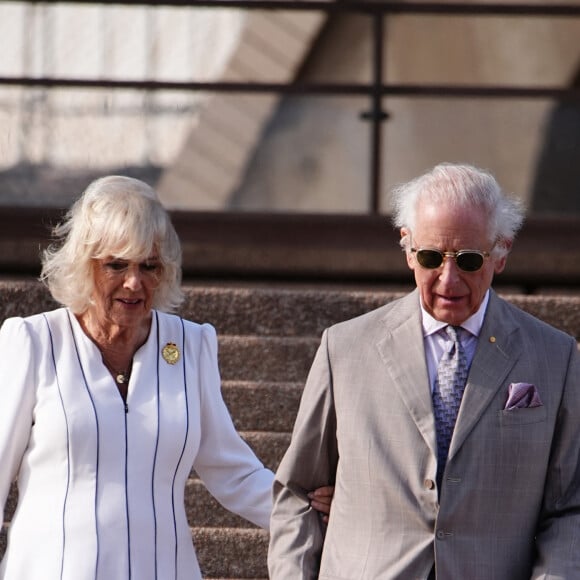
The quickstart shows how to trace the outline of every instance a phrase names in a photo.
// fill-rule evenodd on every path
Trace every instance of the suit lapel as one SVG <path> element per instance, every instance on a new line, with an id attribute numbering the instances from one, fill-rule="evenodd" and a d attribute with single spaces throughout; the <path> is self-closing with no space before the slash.
<path id="1" fill-rule="evenodd" d="M 472 364 L 449 451 L 449 460 L 455 455 L 492 400 L 521 353 L 520 341 L 516 340 L 519 330 L 513 321 L 508 311 L 496 294 L 492 290 L 485 318 L 479 338 L 478 345 Z"/>
<path id="2" fill-rule="evenodd" d="M 383 320 L 385 326 L 379 330 L 383 336 L 377 345 L 380 355 L 390 375 L 394 386 L 404 403 L 431 451 L 436 454 L 435 424 L 433 415 L 430 389 L 425 358 L 418 293 L 416 291 L 401 299 L 396 308 L 391 309 Z"/>
<path id="3" fill-rule="evenodd" d="M 397 307 L 390 310 L 383 319 L 384 327 L 380 329 L 382 337 L 377 343 L 377 348 L 391 378 L 394 386 L 430 449 L 436 455 L 435 423 L 432 406 L 432 400 L 426 365 L 418 292 L 414 291 L 400 300 Z M 449 452 L 449 460 L 455 455 L 495 396 L 521 353 L 521 342 L 517 338 L 519 330 L 504 304 L 492 290 L 476 353 L 473 360 Z"/>

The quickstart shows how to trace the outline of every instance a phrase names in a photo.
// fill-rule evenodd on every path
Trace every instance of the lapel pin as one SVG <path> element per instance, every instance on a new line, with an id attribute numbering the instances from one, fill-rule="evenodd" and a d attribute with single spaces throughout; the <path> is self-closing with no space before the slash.
<path id="1" fill-rule="evenodd" d="M 162 348 L 162 357 L 167 363 L 172 365 L 176 364 L 179 359 L 180 355 L 179 350 L 175 343 L 169 342 Z"/>
<path id="2" fill-rule="evenodd" d="M 489 342 L 493 344 L 494 343 L 496 342 L 496 338 L 495 336 L 491 336 L 489 339 Z"/>

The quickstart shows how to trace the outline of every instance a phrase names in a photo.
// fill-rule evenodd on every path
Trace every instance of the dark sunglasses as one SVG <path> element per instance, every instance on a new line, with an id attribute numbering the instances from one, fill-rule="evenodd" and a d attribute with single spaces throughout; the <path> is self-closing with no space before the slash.
<path id="1" fill-rule="evenodd" d="M 445 258 L 450 258 L 454 259 L 459 269 L 468 272 L 474 272 L 479 270 L 483 265 L 484 259 L 490 256 L 490 253 L 476 250 L 460 250 L 456 252 L 444 252 L 434 249 L 411 248 L 411 252 L 416 254 L 417 262 L 423 267 L 427 269 L 435 269 L 439 267 L 443 264 Z"/>

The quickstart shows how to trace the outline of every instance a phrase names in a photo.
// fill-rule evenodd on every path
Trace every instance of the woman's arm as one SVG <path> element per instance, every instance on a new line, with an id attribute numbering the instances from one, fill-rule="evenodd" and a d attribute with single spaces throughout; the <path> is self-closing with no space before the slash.
<path id="1" fill-rule="evenodd" d="M 11 484 L 15 479 L 30 437 L 33 422 L 35 362 L 31 339 L 25 321 L 21 318 L 12 318 L 6 320 L 0 329 L 0 493 L 0 508 L 4 515 L 4 508 Z"/>

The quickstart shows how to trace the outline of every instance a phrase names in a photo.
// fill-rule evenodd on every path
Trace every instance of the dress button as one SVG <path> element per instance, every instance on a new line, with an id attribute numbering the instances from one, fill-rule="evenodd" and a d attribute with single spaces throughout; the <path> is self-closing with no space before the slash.
<path id="1" fill-rule="evenodd" d="M 424 482 L 424 487 L 429 490 L 431 490 L 435 489 L 435 482 L 431 479 L 426 479 Z"/>

